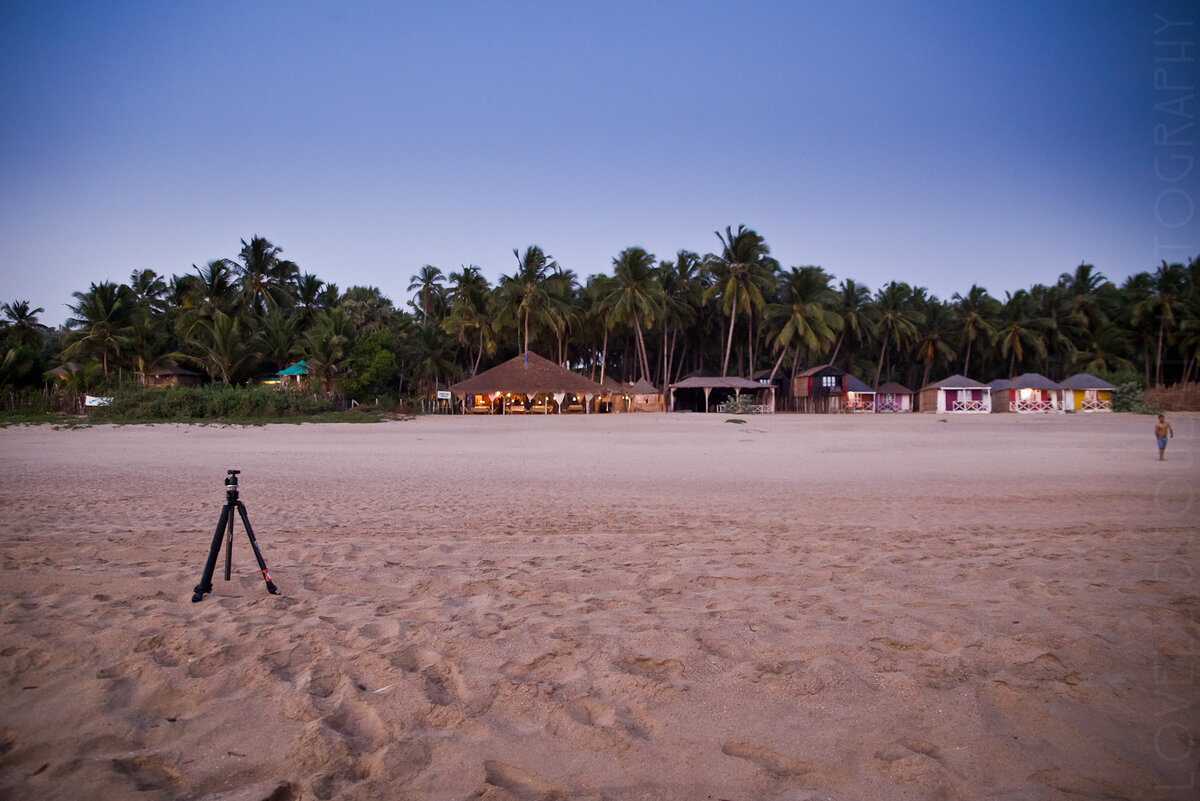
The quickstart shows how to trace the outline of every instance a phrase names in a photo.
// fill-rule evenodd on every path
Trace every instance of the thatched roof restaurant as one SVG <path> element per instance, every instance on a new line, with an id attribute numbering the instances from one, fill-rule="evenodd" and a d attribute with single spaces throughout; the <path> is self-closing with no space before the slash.
<path id="1" fill-rule="evenodd" d="M 568 411 L 576 407 L 586 412 L 593 398 L 607 394 L 607 390 L 599 384 L 562 367 L 534 353 L 528 351 L 482 373 L 452 385 L 449 390 L 455 398 L 463 401 L 465 411 L 480 413 L 523 413 L 530 411 L 550 413 L 552 406 L 561 414 L 566 400 Z"/>

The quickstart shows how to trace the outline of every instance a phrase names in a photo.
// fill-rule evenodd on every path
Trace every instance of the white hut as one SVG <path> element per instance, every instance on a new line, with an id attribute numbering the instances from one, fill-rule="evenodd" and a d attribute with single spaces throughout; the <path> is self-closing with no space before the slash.
<path id="1" fill-rule="evenodd" d="M 951 413 L 989 413 L 991 409 L 991 395 L 989 386 L 961 375 L 953 375 L 945 379 L 927 385 L 920 390 L 919 397 L 920 412 Z"/>

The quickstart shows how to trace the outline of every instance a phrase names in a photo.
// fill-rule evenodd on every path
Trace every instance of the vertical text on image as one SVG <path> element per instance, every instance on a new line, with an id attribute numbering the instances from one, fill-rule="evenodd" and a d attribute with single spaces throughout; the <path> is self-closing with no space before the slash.
<path id="1" fill-rule="evenodd" d="M 1155 119 L 1153 131 L 1155 176 L 1161 185 L 1153 203 L 1155 219 L 1164 232 L 1155 234 L 1154 261 L 1184 261 L 1195 253 L 1198 243 L 1183 230 L 1195 220 L 1194 178 L 1196 155 L 1195 117 L 1196 97 L 1196 19 L 1180 18 L 1179 12 L 1155 13 L 1153 82 Z M 1159 692 L 1168 701 L 1152 739 L 1159 760 L 1182 769 L 1166 781 L 1160 781 L 1157 789 L 1171 792 L 1197 789 L 1197 773 L 1184 766 L 1195 766 L 1194 752 L 1200 744 L 1200 737 L 1190 717 L 1191 678 L 1200 671 L 1200 651 L 1157 658 L 1154 670 Z M 1184 578 L 1184 586 L 1192 586 L 1195 571 L 1189 559 L 1196 546 L 1197 530 L 1192 524 L 1195 488 L 1186 480 L 1183 486 L 1166 479 L 1157 487 L 1154 500 L 1158 514 L 1182 520 L 1186 541 L 1181 544 L 1185 559 L 1176 567 L 1174 579 Z M 1196 441 L 1191 435 L 1189 445 Z"/>

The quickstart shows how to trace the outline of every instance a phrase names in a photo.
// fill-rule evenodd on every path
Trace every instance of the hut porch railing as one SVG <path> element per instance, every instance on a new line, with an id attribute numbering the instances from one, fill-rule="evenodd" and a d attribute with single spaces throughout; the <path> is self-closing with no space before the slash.
<path id="1" fill-rule="evenodd" d="M 881 400 L 876 405 L 876 412 L 883 413 L 900 412 L 904 411 L 901 402 L 894 400 Z"/>
<path id="2" fill-rule="evenodd" d="M 989 411 L 983 400 L 955 400 L 950 411 L 955 412 L 974 412 L 985 413 Z"/>
<path id="3" fill-rule="evenodd" d="M 1013 405 L 1013 410 L 1019 413 L 1042 412 L 1056 412 L 1060 410 L 1058 406 L 1054 403 L 1049 401 L 1035 400 L 1017 400 Z"/>
<path id="4" fill-rule="evenodd" d="M 1097 411 L 1112 411 L 1112 405 L 1110 400 L 1086 399 L 1081 402 L 1080 411 L 1086 412 Z"/>
<path id="5" fill-rule="evenodd" d="M 854 413 L 871 412 L 875 412 L 875 405 L 873 401 L 863 400 L 854 400 L 856 401 L 847 402 L 844 407 L 845 411 Z"/>

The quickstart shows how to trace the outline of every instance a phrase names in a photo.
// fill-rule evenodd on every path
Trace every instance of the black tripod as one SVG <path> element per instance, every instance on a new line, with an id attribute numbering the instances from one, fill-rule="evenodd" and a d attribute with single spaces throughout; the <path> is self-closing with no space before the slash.
<path id="1" fill-rule="evenodd" d="M 259 566 L 265 580 L 267 591 L 271 594 L 278 594 L 277 589 L 270 578 L 267 567 L 260 551 L 250 524 L 244 503 L 238 499 L 238 476 L 240 470 L 230 469 L 224 481 L 226 488 L 226 500 L 221 512 L 202 576 L 199 584 L 194 587 L 192 602 L 200 602 L 204 594 L 212 592 L 212 578 L 219 552 L 223 533 L 227 538 L 224 577 L 226 581 L 230 580 L 234 522 L 233 511 L 235 507 L 240 516 Z"/>

